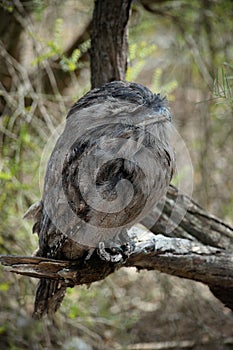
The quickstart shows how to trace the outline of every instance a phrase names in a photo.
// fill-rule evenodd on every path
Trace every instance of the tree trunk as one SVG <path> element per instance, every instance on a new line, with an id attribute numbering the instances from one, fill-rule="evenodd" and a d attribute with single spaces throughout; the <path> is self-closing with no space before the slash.
<path id="1" fill-rule="evenodd" d="M 128 49 L 127 36 L 127 25 L 130 11 L 130 7 L 132 0 L 120 0 L 116 1 L 110 0 L 96 0 L 93 16 L 91 39 L 91 47 L 90 51 L 91 61 L 91 84 L 92 88 L 98 87 L 108 82 L 116 80 L 124 80 L 127 67 L 127 53 Z"/>

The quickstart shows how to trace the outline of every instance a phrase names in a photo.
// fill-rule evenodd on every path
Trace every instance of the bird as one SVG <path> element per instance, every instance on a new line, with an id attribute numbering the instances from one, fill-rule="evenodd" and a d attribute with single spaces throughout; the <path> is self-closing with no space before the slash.
<path id="1" fill-rule="evenodd" d="M 81 257 L 88 260 L 95 249 L 101 259 L 116 263 L 127 258 L 133 248 L 129 241 L 128 230 L 136 223 L 141 221 L 165 195 L 173 175 L 175 164 L 174 150 L 169 138 L 172 122 L 171 114 L 166 98 L 154 93 L 146 87 L 138 83 L 123 81 L 112 81 L 89 91 L 73 105 L 67 115 L 65 127 L 56 144 L 49 159 L 45 176 L 42 199 L 26 211 L 25 217 L 34 219 L 33 233 L 37 233 L 39 240 L 39 247 L 35 256 L 73 261 Z M 46 313 L 51 314 L 57 310 L 65 294 L 66 287 L 59 282 L 42 278 L 37 287 L 34 316 L 39 317 Z"/>

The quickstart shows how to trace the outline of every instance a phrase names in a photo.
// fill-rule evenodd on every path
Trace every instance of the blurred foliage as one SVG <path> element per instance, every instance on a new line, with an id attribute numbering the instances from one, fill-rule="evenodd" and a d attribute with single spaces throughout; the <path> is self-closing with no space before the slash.
<path id="1" fill-rule="evenodd" d="M 169 82 L 164 85 L 162 83 L 162 76 L 163 74 L 162 69 L 158 68 L 154 70 L 153 78 L 151 83 L 151 87 L 152 91 L 161 91 L 159 92 L 163 95 L 166 95 L 169 101 L 171 101 L 174 99 L 174 95 L 172 95 L 172 92 L 178 87 L 178 83 L 177 80 L 173 80 Z"/>
<path id="2" fill-rule="evenodd" d="M 233 69 L 232 63 L 233 5 L 231 0 L 180 1 L 149 1 L 150 12 L 134 2 L 129 32 L 129 66 L 126 79 L 138 81 L 156 91 L 168 96 L 177 129 L 184 139 L 192 157 L 194 169 L 194 197 L 204 206 L 222 218 L 232 221 L 233 194 L 231 176 L 233 169 L 232 158 L 233 110 L 232 93 Z M 1 112 L 0 127 L 0 254 L 31 255 L 37 246 L 37 237 L 31 234 L 31 223 L 22 220 L 22 215 L 29 206 L 41 197 L 39 185 L 42 180 L 39 172 L 41 156 L 51 134 L 64 119 L 68 109 L 74 101 L 85 93 L 90 86 L 88 63 L 86 56 L 90 43 L 86 38 L 70 53 L 65 41 L 75 42 L 82 34 L 90 20 L 93 1 L 34 1 L 5 1 L 0 4 L 12 15 L 11 26 L 15 21 L 21 23 L 20 49 L 15 56 L 6 50 L 4 33 L 0 33 L 0 57 L 6 64 L 5 72 L 0 69 L 0 108 Z M 5 349 L 69 349 L 68 340 L 76 336 L 82 339 L 94 349 L 124 348 L 123 344 L 146 341 L 158 341 L 195 338 L 221 339 L 232 334 L 232 320 L 229 314 L 219 305 L 204 286 L 150 272 L 137 273 L 133 270 L 121 271 L 101 282 L 93 284 L 88 290 L 84 287 L 70 289 L 60 310 L 53 320 L 35 321 L 31 319 L 36 281 L 11 274 L 0 266 L 0 348 Z M 20 4 L 33 7 L 29 14 Z M 145 321 L 154 314 L 153 321 Z M 8 35 L 7 40 L 14 40 Z"/>
<path id="3" fill-rule="evenodd" d="M 233 65 L 227 63 L 226 62 L 223 68 L 218 70 L 216 76 L 214 84 L 214 96 L 218 99 L 216 103 L 220 103 L 227 108 L 233 110 Z"/>
<path id="4" fill-rule="evenodd" d="M 146 64 L 146 59 L 148 59 L 148 57 L 152 57 L 156 50 L 156 46 L 152 44 L 153 45 L 147 45 L 146 41 L 142 41 L 138 43 L 132 42 L 129 43 L 129 58 L 130 64 L 127 70 L 126 79 L 126 80 L 131 81 L 135 81 L 138 76 L 141 71 L 142 71 Z"/>
<path id="5" fill-rule="evenodd" d="M 34 60 L 32 61 L 32 65 L 36 65 L 41 63 L 49 59 L 58 59 L 61 67 L 65 72 L 72 72 L 79 68 L 83 68 L 83 63 L 80 63 L 79 60 L 82 54 L 86 53 L 90 47 L 90 40 L 88 40 L 79 45 L 79 47 L 73 50 L 69 58 L 63 53 L 63 49 L 62 34 L 64 30 L 64 24 L 62 19 L 58 18 L 55 22 L 54 34 L 53 38 L 47 41 L 35 35 L 35 39 L 43 43 L 47 50 L 46 52 L 36 56 Z"/>

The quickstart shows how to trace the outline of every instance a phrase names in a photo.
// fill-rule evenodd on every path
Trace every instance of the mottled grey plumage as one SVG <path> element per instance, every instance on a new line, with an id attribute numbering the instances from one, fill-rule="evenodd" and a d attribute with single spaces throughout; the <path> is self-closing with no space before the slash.
<path id="1" fill-rule="evenodd" d="M 106 246 L 112 247 L 124 244 L 127 240 L 127 229 L 144 217 L 161 198 L 165 194 L 173 173 L 174 163 L 173 149 L 170 145 L 168 139 L 168 131 L 171 118 L 164 99 L 139 84 L 124 82 L 111 82 L 99 88 L 90 91 L 73 106 L 68 115 L 64 131 L 58 140 L 48 163 L 42 200 L 38 206 L 34 207 L 35 221 L 33 231 L 38 233 L 39 239 L 39 249 L 36 255 L 58 259 L 75 259 L 98 247 L 99 243 L 104 241 Z M 41 279 L 36 298 L 35 312 L 40 315 L 44 312 L 54 311 L 65 294 L 65 287 L 59 288 L 58 283 Z M 49 298 L 54 298 L 55 302 L 52 308 Z"/>

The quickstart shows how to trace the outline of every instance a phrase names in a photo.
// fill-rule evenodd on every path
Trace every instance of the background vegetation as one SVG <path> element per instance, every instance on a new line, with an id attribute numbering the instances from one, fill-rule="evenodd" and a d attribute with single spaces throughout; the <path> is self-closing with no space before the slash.
<path id="1" fill-rule="evenodd" d="M 11 1 L 3 0 L 0 5 L 0 155 L 0 254 L 31 255 L 37 246 L 37 237 L 31 234 L 31 223 L 21 219 L 28 206 L 40 198 L 40 189 L 42 185 L 41 158 L 49 137 L 64 119 L 72 103 L 90 88 L 90 79 L 88 49 L 90 45 L 89 34 L 93 5 L 92 0 L 42 1 Z M 233 5 L 231 0 L 179 1 L 144 1 L 133 3 L 129 32 L 129 66 L 126 78 L 144 84 L 153 90 L 168 95 L 175 125 L 189 149 L 194 169 L 194 188 L 193 197 L 206 209 L 229 222 L 233 220 L 232 162 L 233 104 L 233 42 Z M 220 304 L 203 285 L 153 272 L 136 273 L 133 269 L 122 270 L 103 281 L 94 284 L 88 289 L 84 287 L 70 290 L 60 310 L 52 320 L 32 321 L 31 316 L 36 281 L 8 273 L 0 269 L 0 349 L 115 349 L 134 348 L 132 344 L 141 343 L 139 350 L 147 343 L 156 343 L 176 341 L 180 344 L 172 347 L 180 350 L 183 340 L 200 342 L 195 349 L 231 349 L 233 334 L 233 319 L 229 311 Z"/>

